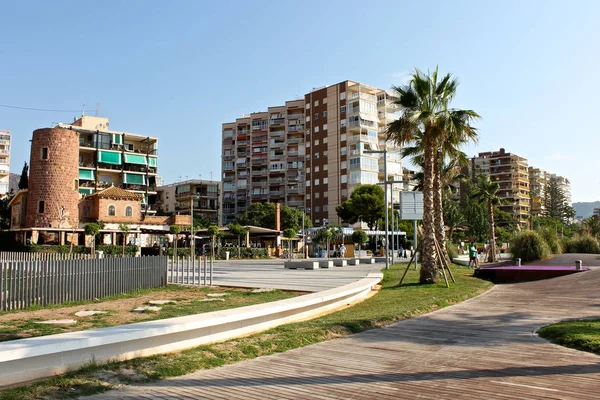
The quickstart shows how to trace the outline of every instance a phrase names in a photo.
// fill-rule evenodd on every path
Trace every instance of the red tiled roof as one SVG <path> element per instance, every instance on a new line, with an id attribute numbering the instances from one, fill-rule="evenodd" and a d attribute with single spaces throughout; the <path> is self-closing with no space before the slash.
<path id="1" fill-rule="evenodd" d="M 139 201 L 144 197 L 140 194 L 136 193 L 114 186 L 108 188 L 97 192 L 87 196 L 87 197 L 96 196 L 99 198 L 104 198 L 120 200 L 126 200 Z"/>

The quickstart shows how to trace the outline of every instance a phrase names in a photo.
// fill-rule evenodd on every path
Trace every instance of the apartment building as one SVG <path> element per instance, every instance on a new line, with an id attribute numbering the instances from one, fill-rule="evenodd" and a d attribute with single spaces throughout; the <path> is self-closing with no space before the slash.
<path id="1" fill-rule="evenodd" d="M 193 200 L 193 215 L 205 217 L 218 225 L 222 225 L 221 214 L 221 182 L 217 181 L 199 180 L 188 180 L 184 181 L 162 186 L 157 188 L 157 207 L 161 212 L 169 214 L 176 213 L 191 214 Z"/>
<path id="2" fill-rule="evenodd" d="M 479 153 L 477 157 L 473 157 L 471 161 L 470 171 L 473 179 L 482 174 L 490 176 L 490 179 L 498 183 L 500 187 L 497 195 L 504 200 L 503 204 L 499 205 L 499 209 L 506 212 L 511 215 L 514 221 L 518 222 L 520 226 L 524 228 L 528 227 L 531 211 L 531 204 L 528 163 L 526 159 L 515 154 L 507 152 L 502 148 L 498 151 Z M 498 225 L 503 225 L 502 220 Z"/>
<path id="3" fill-rule="evenodd" d="M 10 190 L 9 186 L 10 180 L 10 159 L 11 137 L 10 132 L 6 130 L 0 130 L 0 198 L 4 197 Z"/>
<path id="4" fill-rule="evenodd" d="M 145 214 L 156 214 L 156 182 L 158 163 L 158 138 L 133 133 L 111 130 L 109 120 L 105 118 L 90 116 L 83 116 L 70 124 L 58 124 L 59 128 L 67 129 L 77 132 L 79 141 L 78 156 L 79 171 L 78 188 L 79 194 L 88 195 L 112 186 L 116 186 L 141 195 L 141 211 Z"/>
<path id="5" fill-rule="evenodd" d="M 538 217 L 542 215 L 544 211 L 544 199 L 546 191 L 546 187 L 550 174 L 550 173 L 539 168 L 529 167 L 528 171 L 529 173 L 531 205 L 531 216 Z"/>
<path id="6" fill-rule="evenodd" d="M 568 204 L 572 206 L 571 187 L 570 182 L 567 178 L 560 176 L 556 174 L 550 174 L 549 178 L 551 179 L 555 179 L 560 189 L 562 189 Z"/>
<path id="7" fill-rule="evenodd" d="M 269 201 L 304 209 L 316 226 L 326 223 L 341 223 L 334 208 L 347 199 L 357 185 L 378 183 L 384 180 L 383 154 L 368 154 L 364 150 L 388 150 L 387 159 L 388 178 L 400 181 L 403 177 L 401 158 L 385 141 L 385 132 L 387 124 L 399 116 L 392 93 L 367 85 L 351 81 L 345 81 L 334 85 L 317 88 L 304 96 L 304 100 L 290 101 L 279 107 L 269 107 L 267 112 L 253 113 L 223 126 L 223 222 L 227 223 L 245 212 L 251 203 Z"/>

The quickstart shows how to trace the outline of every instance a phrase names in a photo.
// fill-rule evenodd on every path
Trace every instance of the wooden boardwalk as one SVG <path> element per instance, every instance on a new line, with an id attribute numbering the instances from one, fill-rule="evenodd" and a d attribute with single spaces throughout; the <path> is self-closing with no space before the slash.
<path id="1" fill-rule="evenodd" d="M 562 319 L 594 316 L 600 318 L 600 268 L 586 272 L 545 281 L 497 286 L 484 295 L 434 313 L 349 337 L 211 370 L 204 371 L 143 386 L 132 386 L 88 398 L 92 400 L 125 399 L 434 399 L 600 399 L 600 357 L 550 344 L 533 333 L 539 327 Z"/>

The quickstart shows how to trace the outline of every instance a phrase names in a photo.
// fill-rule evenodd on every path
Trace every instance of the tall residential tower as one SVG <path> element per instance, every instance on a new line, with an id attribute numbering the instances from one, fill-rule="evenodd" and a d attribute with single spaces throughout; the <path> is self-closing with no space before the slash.
<path id="1" fill-rule="evenodd" d="M 6 195 L 10 190 L 9 186 L 10 176 L 10 157 L 11 139 L 10 132 L 5 130 L 0 130 L 0 198 Z"/>

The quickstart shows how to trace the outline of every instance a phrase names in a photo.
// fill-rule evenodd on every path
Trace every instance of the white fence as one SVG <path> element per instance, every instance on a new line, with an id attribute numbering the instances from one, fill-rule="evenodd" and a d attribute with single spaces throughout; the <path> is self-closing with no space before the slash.
<path id="1" fill-rule="evenodd" d="M 212 258 L 204 257 L 206 258 L 198 257 L 193 258 L 189 257 L 171 257 L 169 260 L 167 270 L 167 283 L 190 285 L 213 285 L 213 277 L 214 261 Z"/>
<path id="2" fill-rule="evenodd" d="M 6 261 L 10 262 L 27 261 L 45 261 L 68 260 L 88 259 L 93 258 L 90 254 L 80 254 L 58 253 L 27 252 L 0 252 L 0 262 Z"/>
<path id="3" fill-rule="evenodd" d="M 95 259 L 56 260 L 34 261 L 0 261 L 0 307 L 1 311 L 24 309 L 34 305 L 45 306 L 51 304 L 61 304 L 66 302 L 91 300 L 128 292 L 139 289 L 146 289 L 165 286 L 167 282 L 167 258 L 160 256 L 154 257 L 130 257 Z"/>

